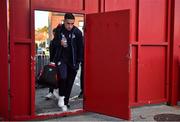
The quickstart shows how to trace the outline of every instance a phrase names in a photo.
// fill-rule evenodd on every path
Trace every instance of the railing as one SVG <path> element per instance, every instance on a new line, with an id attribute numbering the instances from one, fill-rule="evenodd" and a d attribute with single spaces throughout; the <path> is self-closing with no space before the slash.
<path id="1" fill-rule="evenodd" d="M 36 72 L 35 76 L 37 76 L 39 73 L 42 68 L 43 70 L 43 67 L 49 63 L 49 59 L 50 57 L 46 55 L 37 55 L 36 58 L 36 67 L 35 74 Z"/>

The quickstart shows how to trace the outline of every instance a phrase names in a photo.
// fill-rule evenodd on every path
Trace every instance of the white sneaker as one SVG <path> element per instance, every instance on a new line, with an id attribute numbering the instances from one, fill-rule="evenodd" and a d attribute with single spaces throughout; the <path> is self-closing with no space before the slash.
<path id="1" fill-rule="evenodd" d="M 55 90 L 54 88 L 53 95 L 57 98 L 55 99 L 59 99 L 58 89 Z"/>
<path id="2" fill-rule="evenodd" d="M 54 98 L 53 97 L 53 95 L 50 91 L 45 97 L 45 98 L 50 99 Z"/>
<path id="3" fill-rule="evenodd" d="M 59 107 L 63 107 L 64 105 L 64 98 L 66 97 L 62 96 L 59 96 L 58 105 Z"/>
<path id="4" fill-rule="evenodd" d="M 65 105 L 61 107 L 62 111 L 64 112 L 68 110 L 67 106 Z"/>

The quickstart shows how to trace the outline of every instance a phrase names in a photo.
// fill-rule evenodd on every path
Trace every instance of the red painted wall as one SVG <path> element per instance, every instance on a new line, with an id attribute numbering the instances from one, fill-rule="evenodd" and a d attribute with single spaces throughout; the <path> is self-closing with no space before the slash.
<path id="1" fill-rule="evenodd" d="M 174 30 L 172 46 L 172 59 L 171 57 L 172 63 L 172 92 L 171 90 L 172 98 L 172 103 L 175 104 L 179 100 L 180 102 L 180 76 L 179 78 L 180 74 L 180 52 L 179 54 L 180 50 L 180 12 L 179 14 L 180 8 L 180 2 L 179 0 L 175 0 L 174 7 L 175 5 L 174 10 L 174 20 L 173 24 L 174 26 Z"/>
<path id="2" fill-rule="evenodd" d="M 168 81 L 167 78 L 167 58 L 166 58 L 168 55 L 167 51 L 169 46 L 167 42 L 167 34 L 166 36 L 167 28 L 167 23 L 168 25 L 167 18 L 168 15 L 167 10 L 167 0 L 142 0 L 138 2 L 140 3 L 139 4 L 138 33 L 139 50 L 138 54 L 139 58 L 138 65 L 138 102 L 141 103 L 149 104 L 159 102 L 167 101 L 167 92 L 166 87 Z"/>
<path id="3" fill-rule="evenodd" d="M 167 36 L 168 27 L 167 29 L 168 21 L 168 0 L 113 0 L 111 1 L 105 0 L 105 11 L 119 10 L 124 9 L 131 9 L 131 31 L 130 40 L 132 48 L 131 72 L 130 77 L 131 77 L 130 86 L 130 99 L 131 105 L 158 103 L 165 101 L 167 101 L 168 96 L 167 89 L 168 79 L 168 59 L 169 54 L 168 52 L 169 48 Z M 156 94 L 159 90 L 162 92 L 158 95 Z M 146 87 L 149 87 L 150 90 L 147 90 Z M 161 59 L 157 58 L 161 56 Z M 159 72 L 159 75 L 155 74 Z"/>
<path id="4" fill-rule="evenodd" d="M 87 14 L 90 13 L 96 13 L 102 10 L 100 10 L 101 7 L 103 7 L 103 3 L 99 2 L 99 0 L 84 0 L 85 7 L 85 11 Z M 100 8 L 99 8 L 99 7 L 100 7 Z"/>
<path id="5" fill-rule="evenodd" d="M 139 3 L 139 41 L 140 41 L 144 43 L 155 43 L 167 42 L 166 37 L 166 32 L 167 18 L 166 20 L 167 12 L 167 0 L 141 0 Z"/>
<path id="6" fill-rule="evenodd" d="M 179 85 L 178 82 L 178 71 L 179 41 L 179 30 L 180 26 L 179 21 L 180 16 L 179 14 L 180 2 L 177 0 L 110 0 L 78 0 L 75 2 L 72 0 L 52 0 L 54 1 L 46 0 L 18 0 L 14 1 L 10 1 L 10 39 L 11 67 L 10 71 L 11 75 L 11 102 L 10 100 L 11 114 L 12 118 L 20 116 L 34 116 L 34 100 L 35 102 L 34 93 L 34 63 L 33 59 L 34 55 L 34 33 L 33 35 L 34 27 L 34 10 L 47 10 L 63 12 L 88 13 L 93 13 L 126 9 L 131 9 L 131 17 L 130 40 L 132 51 L 130 81 L 130 101 L 131 105 L 142 105 L 146 104 L 166 102 L 169 100 L 171 103 L 176 104 Z M 2 40 L 4 40 L 0 46 L 3 44 L 0 53 L 5 58 L 0 63 L 4 68 L 0 75 L 0 88 L 3 84 L 3 87 L 0 91 L 0 95 L 7 93 L 7 36 L 1 36 Z M 5 0 L 3 0 L 3 4 L 0 5 L 2 14 L 5 15 L 0 18 L 2 28 L 0 30 L 3 35 L 7 35 L 7 31 L 5 26 L 7 21 L 3 18 L 6 16 Z M 168 36 L 172 34 L 171 20 L 173 19 L 170 13 L 173 6 L 169 5 L 174 1 L 175 1 L 174 18 L 173 24 L 174 26 L 174 40 Z M 0 105 L 5 104 L 3 113 L 0 112 L 1 115 L 7 112 L 7 104 L 3 103 Z M 168 99 L 169 89 L 171 90 L 170 99 Z M 172 77 L 168 77 L 172 71 Z M 172 90 L 168 87 L 172 86 Z M 7 98 L 5 98 L 5 102 L 7 102 Z M 172 59 L 169 59 L 170 54 Z M 145 89 L 149 87 L 149 90 Z"/>
<path id="7" fill-rule="evenodd" d="M 39 1 L 35 0 L 28 0 L 33 2 L 32 6 L 33 5 L 32 7 L 36 8 L 40 9 L 38 8 L 49 10 L 58 10 L 56 11 L 62 10 L 66 10 L 64 11 L 71 10 L 76 11 L 83 10 L 84 8 L 84 0 L 78 0 L 74 1 L 70 0 L 55 0 L 51 1 L 47 0 L 37 0 Z"/>
<path id="8" fill-rule="evenodd" d="M 33 45 L 34 41 L 32 40 L 31 29 L 31 12 L 30 1 L 26 0 L 17 0 L 15 1 L 10 1 L 10 47 L 11 61 L 10 74 L 11 82 L 10 80 L 11 88 L 11 95 L 10 104 L 11 110 L 10 115 L 11 113 L 11 119 L 14 119 L 14 117 L 23 116 L 30 116 L 34 113 L 32 105 L 34 105 L 34 94 L 32 94 L 33 89 L 32 87 L 34 83 L 33 78 L 33 73 L 34 75 L 33 68 L 35 66 L 31 66 L 33 65 L 31 58 L 32 55 L 34 50 Z"/>
<path id="9" fill-rule="evenodd" d="M 0 68 L 0 99 L 1 97 L 0 104 L 0 120 L 2 119 L 6 119 L 7 121 L 8 115 L 8 39 L 7 30 L 8 32 L 7 23 L 7 5 L 6 0 L 2 0 L 0 6 L 0 37 Z"/>

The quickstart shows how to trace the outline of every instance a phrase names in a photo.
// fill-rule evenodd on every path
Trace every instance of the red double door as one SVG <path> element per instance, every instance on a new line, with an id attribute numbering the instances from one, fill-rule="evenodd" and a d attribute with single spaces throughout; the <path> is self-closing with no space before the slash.
<path id="1" fill-rule="evenodd" d="M 121 11 L 104 13 L 92 14 L 86 15 L 85 45 L 85 73 L 84 80 L 85 84 L 84 89 L 85 89 L 84 108 L 85 111 L 95 112 L 124 119 L 130 119 L 129 92 L 129 33 L 130 33 L 129 29 L 130 21 L 129 10 L 123 10 Z M 11 113 L 10 114 L 11 119 L 20 118 L 31 118 L 36 116 L 35 111 L 35 94 L 34 67 L 34 41 L 32 37 L 34 29 L 30 26 L 31 30 L 27 29 L 29 25 L 28 23 L 33 23 L 34 19 L 27 19 L 27 21 L 19 22 L 22 20 L 16 21 L 15 17 L 14 19 L 15 13 L 11 13 L 10 19 L 14 18 L 10 23 L 10 55 L 11 59 L 10 66 L 10 102 L 2 102 L 7 106 L 9 103 L 9 112 L 4 110 L 7 114 Z M 21 11 L 14 6 L 12 9 L 16 12 Z M 22 11 L 21 16 L 27 14 Z M 2 109 L 0 109 L 0 113 L 3 113 Z M 9 84 L 6 81 L 5 84 Z M 4 86 L 0 86 L 0 90 L 1 88 Z M 17 24 L 18 26 L 20 29 L 17 28 Z M 0 96 L 2 98 L 4 96 Z M 4 101 L 8 101 L 7 99 Z M 2 116 L 4 114 L 0 114 Z"/>

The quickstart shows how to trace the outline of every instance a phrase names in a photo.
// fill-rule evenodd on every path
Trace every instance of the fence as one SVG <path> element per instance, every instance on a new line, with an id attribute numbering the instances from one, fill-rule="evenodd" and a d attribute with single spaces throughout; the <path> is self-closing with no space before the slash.
<path id="1" fill-rule="evenodd" d="M 50 57 L 46 55 L 37 55 L 36 58 L 36 67 L 35 74 L 36 78 L 42 68 L 45 66 L 43 65 L 47 65 L 49 63 L 49 59 Z"/>

